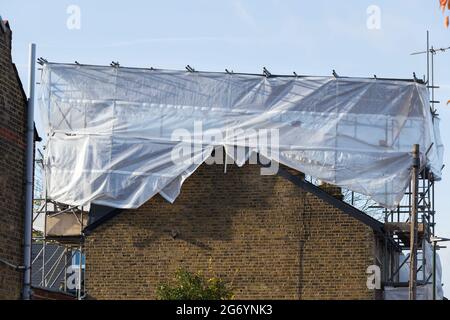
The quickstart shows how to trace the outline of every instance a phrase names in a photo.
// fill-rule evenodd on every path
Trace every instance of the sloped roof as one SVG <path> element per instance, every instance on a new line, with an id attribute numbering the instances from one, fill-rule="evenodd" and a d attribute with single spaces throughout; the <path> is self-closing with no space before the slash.
<path id="1" fill-rule="evenodd" d="M 65 253 L 65 247 L 57 244 L 48 243 L 45 247 L 45 274 L 49 273 L 47 279 L 50 283 L 48 288 L 58 290 L 61 284 L 64 280 L 65 272 L 65 261 L 64 254 L 69 255 L 71 254 Z M 43 287 L 42 280 L 43 257 L 42 253 L 43 243 L 32 243 L 32 286 L 37 287 Z"/>

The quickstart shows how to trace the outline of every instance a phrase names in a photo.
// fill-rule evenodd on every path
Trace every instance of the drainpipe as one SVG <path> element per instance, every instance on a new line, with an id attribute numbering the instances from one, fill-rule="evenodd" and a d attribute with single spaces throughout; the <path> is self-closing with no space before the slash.
<path id="1" fill-rule="evenodd" d="M 28 99 L 27 122 L 27 136 L 26 159 L 26 186 L 24 238 L 24 266 L 23 289 L 22 296 L 24 300 L 29 300 L 31 297 L 31 254 L 32 232 L 33 206 L 33 184 L 34 162 L 34 117 L 35 73 L 36 51 L 36 46 L 33 42 L 29 47 L 29 63 L 28 86 Z"/>

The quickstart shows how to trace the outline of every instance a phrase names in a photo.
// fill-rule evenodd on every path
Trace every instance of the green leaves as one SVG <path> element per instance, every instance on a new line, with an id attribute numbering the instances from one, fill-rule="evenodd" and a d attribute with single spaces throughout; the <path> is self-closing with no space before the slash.
<path id="1" fill-rule="evenodd" d="M 161 284 L 156 291 L 157 298 L 160 300 L 227 300 L 233 298 L 233 293 L 228 287 L 227 283 L 217 277 L 213 277 L 208 279 L 203 276 L 200 272 L 192 273 L 182 268 L 176 271 L 175 276 L 172 282 L 167 284 Z"/>
<path id="2" fill-rule="evenodd" d="M 450 11 L 450 0 L 439 0 L 441 9 L 445 14 L 446 9 L 449 9 Z M 448 29 L 450 21 L 449 16 L 446 16 L 444 22 L 445 25 Z"/>

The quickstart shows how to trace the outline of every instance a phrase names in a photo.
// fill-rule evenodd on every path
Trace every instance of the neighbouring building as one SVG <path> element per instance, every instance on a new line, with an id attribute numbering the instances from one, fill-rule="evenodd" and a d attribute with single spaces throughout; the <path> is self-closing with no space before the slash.
<path id="1" fill-rule="evenodd" d="M 23 271 L 13 266 L 20 266 L 23 262 L 23 242 L 25 191 L 26 130 L 26 122 L 27 100 L 16 68 L 12 60 L 11 53 L 12 33 L 8 23 L 0 18 L 0 167 L 0 292 L 0 299 L 17 299 L 21 297 L 22 277 Z"/>
<path id="2" fill-rule="evenodd" d="M 231 283 L 236 299 L 380 299 L 383 292 L 367 288 L 368 267 L 379 266 L 381 271 L 380 279 L 385 283 L 401 280 L 397 271 L 402 250 L 390 235 L 399 231 L 397 238 L 408 244 L 407 238 L 403 239 L 408 223 L 388 226 L 343 201 L 340 188 L 328 185 L 317 186 L 306 181 L 301 173 L 284 167 L 275 176 L 260 175 L 260 165 L 228 166 L 225 174 L 223 166 L 203 164 L 184 184 L 180 195 L 172 205 L 158 195 L 137 209 L 123 210 L 91 205 L 87 228 L 83 208 L 77 211 L 67 205 L 55 204 L 54 208 L 46 212 L 46 239 L 54 244 L 50 245 L 46 260 L 39 256 L 42 246 L 38 243 L 34 244 L 33 285 L 33 299 L 70 299 L 87 297 L 93 299 L 154 299 L 157 286 L 171 279 L 177 269 L 182 267 L 194 272 L 201 271 L 208 275 L 219 277 Z M 17 299 L 21 297 L 23 249 L 27 99 L 11 56 L 11 31 L 8 23 L 0 19 L 0 174 L 0 299 Z M 48 265 L 50 273 L 39 274 L 39 265 Z M 66 275 L 72 276 L 69 282 Z"/>
<path id="3" fill-rule="evenodd" d="M 26 143 L 27 119 L 27 97 L 22 85 L 17 69 L 12 60 L 12 33 L 9 23 L 0 17 L 0 164 L 1 168 L 0 173 L 0 299 L 17 299 L 21 298 L 23 279 L 23 243 L 25 204 Z M 34 129 L 34 142 L 42 141 L 35 128 Z"/>
<path id="4" fill-rule="evenodd" d="M 180 195 L 172 205 L 158 195 L 138 209 L 112 212 L 109 220 L 101 219 L 103 223 L 88 232 L 85 242 L 86 264 L 85 282 L 87 294 L 91 299 L 154 299 L 156 286 L 171 279 L 177 268 L 182 267 L 194 272 L 198 271 L 217 276 L 233 284 L 235 299 L 374 299 L 379 297 L 379 291 L 367 289 L 367 271 L 369 265 L 395 264 L 396 248 L 383 237 L 383 224 L 344 202 L 339 188 L 325 185 L 322 189 L 305 181 L 300 173 L 284 168 L 276 176 L 261 176 L 259 165 L 228 166 L 225 174 L 223 166 L 203 164 L 184 184 Z M 386 251 L 391 260 L 386 262 Z"/>
<path id="5" fill-rule="evenodd" d="M 65 282 L 67 274 L 66 270 L 72 259 L 70 251 L 66 250 L 66 248 L 56 243 L 49 243 L 45 245 L 41 242 L 36 242 L 32 244 L 32 285 L 33 289 L 38 288 L 43 288 L 56 291 L 63 291 L 65 288 Z"/>

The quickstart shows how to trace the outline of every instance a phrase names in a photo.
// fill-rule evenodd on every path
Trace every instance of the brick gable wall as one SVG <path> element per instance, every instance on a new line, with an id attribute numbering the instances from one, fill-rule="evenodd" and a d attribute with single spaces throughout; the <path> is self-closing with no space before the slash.
<path id="1" fill-rule="evenodd" d="M 374 262 L 374 233 L 370 228 L 319 199 L 278 176 L 261 176 L 258 165 L 247 165 L 241 168 L 228 166 L 226 175 L 220 165 L 203 165 L 184 184 L 180 195 L 173 205 L 157 196 L 138 209 L 125 211 L 95 230 L 86 240 L 86 287 L 88 295 L 95 299 L 154 299 L 157 285 L 171 278 L 177 267 L 184 267 L 194 272 L 201 270 L 207 275 L 214 274 L 233 283 L 235 299 L 373 299 L 375 293 L 366 289 L 366 268 Z"/>
<path id="2" fill-rule="evenodd" d="M 26 109 L 26 99 L 11 56 L 11 32 L 7 25 L 5 29 L 0 28 L 0 169 L 0 257 L 16 265 L 21 265 L 23 261 L 23 222 L 25 183 Z M 0 263 L 0 299 L 20 299 L 22 280 L 22 273 Z"/>

